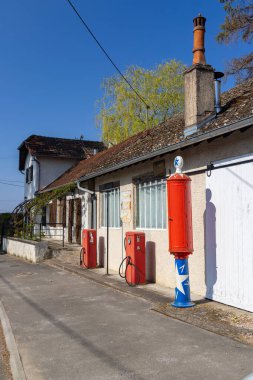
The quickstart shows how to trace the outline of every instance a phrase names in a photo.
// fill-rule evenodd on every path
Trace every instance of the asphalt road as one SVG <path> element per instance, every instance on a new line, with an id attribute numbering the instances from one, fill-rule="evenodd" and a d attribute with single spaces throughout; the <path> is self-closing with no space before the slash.
<path id="1" fill-rule="evenodd" d="M 42 264 L 38 265 L 30 264 L 1 254 L 0 259 L 0 296 L 10 320 L 28 380 L 69 380 L 132 379 L 137 380 L 152 379 L 217 379 L 239 380 L 253 371 L 253 349 L 247 346 L 159 314 L 151 310 L 151 304 L 144 300 L 120 293 L 114 290 L 72 274 L 54 269 Z"/>

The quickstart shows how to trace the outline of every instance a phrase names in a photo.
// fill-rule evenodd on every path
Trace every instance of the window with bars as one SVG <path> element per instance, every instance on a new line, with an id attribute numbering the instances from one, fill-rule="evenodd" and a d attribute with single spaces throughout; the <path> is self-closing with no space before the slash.
<path id="1" fill-rule="evenodd" d="M 103 227 L 107 227 L 107 201 L 108 203 L 108 225 L 109 227 L 113 227 L 115 228 L 120 227 L 121 223 L 120 222 L 120 193 L 119 188 L 116 188 L 109 191 L 102 192 L 102 215 L 101 226 Z"/>
<path id="2" fill-rule="evenodd" d="M 137 195 L 136 204 L 137 208 L 136 219 L 136 227 L 144 229 L 146 228 L 153 229 L 166 229 L 166 181 L 162 179 L 161 180 L 147 181 L 136 185 L 136 197 Z"/>

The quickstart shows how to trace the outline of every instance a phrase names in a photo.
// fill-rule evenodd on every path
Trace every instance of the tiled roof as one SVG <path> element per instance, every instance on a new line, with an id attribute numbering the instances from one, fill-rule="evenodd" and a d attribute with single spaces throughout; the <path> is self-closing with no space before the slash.
<path id="1" fill-rule="evenodd" d="M 19 147 L 20 155 L 19 170 L 24 170 L 25 160 L 28 151 L 32 155 L 39 157 L 43 156 L 47 157 L 68 158 L 79 160 L 84 159 L 91 157 L 94 153 L 94 149 L 100 151 L 106 148 L 102 142 L 85 140 L 71 139 L 58 138 L 35 135 L 30 135 Z"/>
<path id="2" fill-rule="evenodd" d="M 101 172 L 101 170 L 115 167 L 118 164 L 140 157 L 140 158 L 146 154 L 157 151 L 180 142 L 186 141 L 188 138 L 184 136 L 184 118 L 183 114 L 178 114 L 157 126 L 151 129 L 141 132 L 114 146 L 106 150 L 99 153 L 88 160 L 82 160 L 46 187 L 44 190 L 49 190 L 74 181 L 84 176 Z M 253 115 L 253 78 L 222 94 L 222 111 L 218 117 L 207 123 L 195 135 L 203 134 L 205 132 L 220 128 L 226 125 L 240 120 Z M 190 138 L 194 137 L 191 134 Z"/>

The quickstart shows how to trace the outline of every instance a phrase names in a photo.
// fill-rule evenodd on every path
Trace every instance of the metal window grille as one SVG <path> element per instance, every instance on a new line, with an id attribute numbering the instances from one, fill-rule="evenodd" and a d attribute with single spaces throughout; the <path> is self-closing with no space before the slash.
<path id="1" fill-rule="evenodd" d="M 113 227 L 115 228 L 120 227 L 120 193 L 119 188 L 116 188 L 109 191 L 103 192 L 102 193 L 102 222 L 101 226 L 103 227 L 107 227 L 107 202 L 108 200 L 109 220 L 109 227 Z"/>
<path id="2" fill-rule="evenodd" d="M 137 217 L 136 224 L 137 228 L 160 229 L 166 229 L 166 180 L 155 180 L 153 181 L 149 181 L 138 184 L 136 190 L 137 200 L 136 198 L 137 211 L 136 215 Z"/>

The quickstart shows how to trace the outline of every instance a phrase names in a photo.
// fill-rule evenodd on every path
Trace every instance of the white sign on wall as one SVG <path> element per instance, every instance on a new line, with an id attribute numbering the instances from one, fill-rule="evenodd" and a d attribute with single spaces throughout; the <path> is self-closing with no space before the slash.
<path id="1" fill-rule="evenodd" d="M 121 192 L 120 197 L 120 216 L 123 223 L 130 223 L 131 221 L 131 191 L 124 191 L 126 192 Z"/>

